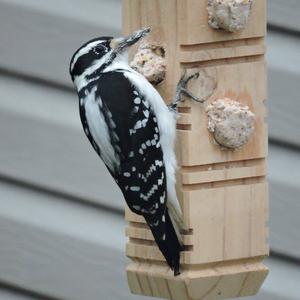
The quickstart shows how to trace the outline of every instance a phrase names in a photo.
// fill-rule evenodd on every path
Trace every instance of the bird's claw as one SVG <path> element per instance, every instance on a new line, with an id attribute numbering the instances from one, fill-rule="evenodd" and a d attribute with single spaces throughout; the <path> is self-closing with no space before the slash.
<path id="1" fill-rule="evenodd" d="M 177 85 L 177 89 L 186 88 L 188 83 L 191 79 L 195 79 L 199 78 L 200 73 L 198 72 L 194 73 L 194 74 L 187 76 L 186 75 L 187 71 L 185 69 Z"/>
<path id="2" fill-rule="evenodd" d="M 185 88 L 186 88 L 186 87 L 188 83 L 191 79 L 198 79 L 200 75 L 200 74 L 201 73 L 197 72 L 187 77 L 186 76 L 186 70 L 184 70 L 184 72 L 181 78 L 177 87 L 180 88 L 180 87 Z"/>
<path id="3" fill-rule="evenodd" d="M 179 81 L 177 85 L 175 98 L 173 102 L 170 106 L 171 109 L 176 111 L 179 103 L 184 101 L 183 97 L 181 96 L 183 95 L 197 102 L 203 103 L 205 101 L 202 99 L 200 99 L 196 96 L 191 93 L 187 88 L 187 86 L 190 80 L 199 78 L 200 74 L 201 73 L 197 72 L 191 75 L 187 76 L 186 75 L 186 70 L 184 70 L 184 72 Z"/>

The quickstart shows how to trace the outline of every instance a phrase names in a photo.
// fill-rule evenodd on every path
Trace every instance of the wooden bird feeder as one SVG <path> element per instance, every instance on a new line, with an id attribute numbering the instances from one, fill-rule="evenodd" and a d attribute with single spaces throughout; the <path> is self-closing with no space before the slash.
<path id="1" fill-rule="evenodd" d="M 185 249 L 181 257 L 181 275 L 174 277 L 157 247 L 152 235 L 143 218 L 126 209 L 126 218 L 128 225 L 126 232 L 129 239 L 126 251 L 127 255 L 132 261 L 127 268 L 128 283 L 131 293 L 176 300 L 222 299 L 253 295 L 258 292 L 268 272 L 262 262 L 269 252 L 267 240 L 268 198 L 268 187 L 266 179 L 267 134 L 265 101 L 266 97 L 266 72 L 264 39 L 266 32 L 266 0 L 254 1 L 250 18 L 245 29 L 235 33 L 212 29 L 208 24 L 207 0 L 123 0 L 123 28 L 125 35 L 143 27 L 153 28 L 147 41 L 158 43 L 164 47 L 167 61 L 167 71 L 165 80 L 157 87 L 165 101 L 170 102 L 183 69 L 190 73 L 200 71 L 200 78 L 190 82 L 189 88 L 199 97 L 206 97 L 206 104 L 200 104 L 187 100 L 180 106 L 177 127 L 177 155 L 179 167 L 177 177 L 177 191 L 189 231 L 183 234 Z M 255 115 L 255 131 L 247 144 L 237 150 L 224 150 L 216 143 L 207 129 L 207 116 L 204 107 L 218 98 L 229 98 L 247 105 Z"/>

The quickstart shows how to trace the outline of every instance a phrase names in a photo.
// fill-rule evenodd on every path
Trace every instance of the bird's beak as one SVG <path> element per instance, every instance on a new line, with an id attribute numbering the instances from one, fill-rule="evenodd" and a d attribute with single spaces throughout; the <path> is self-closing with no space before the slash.
<path id="1" fill-rule="evenodd" d="M 126 37 L 118 38 L 112 40 L 110 44 L 110 45 L 114 52 L 115 52 L 119 53 L 138 42 L 139 40 L 149 34 L 150 30 L 150 28 L 143 28 L 143 29 L 136 31 L 130 35 Z"/>

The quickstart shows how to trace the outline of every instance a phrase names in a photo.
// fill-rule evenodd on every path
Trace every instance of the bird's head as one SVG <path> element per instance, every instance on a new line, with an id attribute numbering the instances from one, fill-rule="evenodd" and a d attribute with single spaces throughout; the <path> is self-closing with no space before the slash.
<path id="1" fill-rule="evenodd" d="M 69 71 L 73 81 L 78 77 L 82 75 L 90 75 L 96 71 L 103 71 L 121 57 L 123 57 L 127 52 L 128 48 L 136 43 L 150 32 L 150 28 L 146 28 L 136 31 L 132 34 L 126 37 L 117 38 L 109 37 L 101 37 L 93 39 L 82 45 L 73 55 L 70 62 L 70 66 Z"/>

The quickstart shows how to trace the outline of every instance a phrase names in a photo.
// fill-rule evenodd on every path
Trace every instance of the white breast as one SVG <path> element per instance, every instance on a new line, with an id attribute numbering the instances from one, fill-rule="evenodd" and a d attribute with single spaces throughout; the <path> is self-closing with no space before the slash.
<path id="1" fill-rule="evenodd" d="M 115 167 L 120 165 L 120 161 L 119 157 L 116 153 L 111 143 L 107 125 L 103 115 L 98 106 L 102 107 L 102 103 L 101 98 L 98 97 L 96 100 L 95 96 L 96 88 L 94 88 L 90 93 L 86 95 L 84 104 L 87 123 L 88 123 L 90 133 L 95 142 L 99 148 L 101 153 L 101 157 L 104 162 L 111 171 L 116 172 Z"/>

